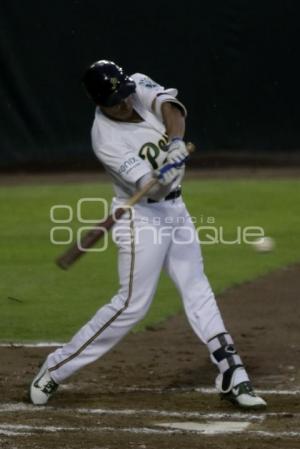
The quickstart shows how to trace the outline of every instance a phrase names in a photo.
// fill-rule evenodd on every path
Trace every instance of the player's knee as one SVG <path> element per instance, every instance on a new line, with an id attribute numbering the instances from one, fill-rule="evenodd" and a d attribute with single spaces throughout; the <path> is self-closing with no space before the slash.
<path id="1" fill-rule="evenodd" d="M 147 313 L 150 306 L 150 303 L 148 303 L 144 301 L 133 301 L 131 304 L 130 302 L 126 311 L 127 314 L 133 316 L 137 317 L 137 320 L 140 320 L 144 318 Z"/>
<path id="2" fill-rule="evenodd" d="M 133 292 L 132 294 L 127 296 L 120 294 L 117 295 L 112 299 L 111 304 L 116 308 L 122 308 L 127 316 L 135 316 L 139 319 L 143 318 L 146 314 L 150 306 L 151 302 L 151 298 L 146 295 L 139 295 Z"/>
<path id="3" fill-rule="evenodd" d="M 117 309 L 123 308 L 127 307 L 128 303 L 128 296 L 124 295 L 118 293 L 118 294 L 113 297 L 110 302 L 111 306 L 112 306 Z"/>

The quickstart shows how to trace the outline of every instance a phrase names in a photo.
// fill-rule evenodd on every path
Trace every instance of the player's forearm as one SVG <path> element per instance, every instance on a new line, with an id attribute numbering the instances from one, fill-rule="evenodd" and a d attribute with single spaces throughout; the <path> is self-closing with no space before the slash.
<path id="1" fill-rule="evenodd" d="M 158 183 L 155 185 L 148 192 L 147 196 L 157 201 L 163 198 L 168 195 L 169 192 L 170 194 L 171 188 L 171 184 L 167 185 L 162 185 Z M 140 178 L 137 183 L 137 189 L 141 189 L 147 184 L 154 178 L 152 173 L 149 173 Z"/>
<path id="2" fill-rule="evenodd" d="M 181 110 L 175 105 L 170 102 L 166 102 L 162 104 L 161 109 L 164 124 L 170 141 L 175 137 L 179 137 L 183 138 L 185 133 L 185 118 Z"/>

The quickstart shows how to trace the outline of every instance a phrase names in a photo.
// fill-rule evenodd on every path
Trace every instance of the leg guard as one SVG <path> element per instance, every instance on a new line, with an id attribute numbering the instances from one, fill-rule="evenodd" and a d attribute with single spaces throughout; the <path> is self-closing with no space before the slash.
<path id="1" fill-rule="evenodd" d="M 211 360 L 217 365 L 220 372 L 216 380 L 216 386 L 219 391 L 223 393 L 227 393 L 236 385 L 242 382 L 249 381 L 249 378 L 245 370 L 243 363 L 234 346 L 234 343 L 231 336 L 227 333 L 222 333 L 210 339 L 207 344 L 210 354 Z"/>

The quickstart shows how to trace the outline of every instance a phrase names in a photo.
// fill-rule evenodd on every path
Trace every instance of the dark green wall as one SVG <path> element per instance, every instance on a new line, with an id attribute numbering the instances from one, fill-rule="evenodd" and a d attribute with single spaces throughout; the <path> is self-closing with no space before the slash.
<path id="1" fill-rule="evenodd" d="M 244 149 L 282 151 L 300 148 L 299 105 L 299 75 L 300 3 L 295 0 L 221 0 L 182 2 L 103 1 L 99 0 L 53 0 L 49 2 L 34 0 L 0 0 L 0 56 L 1 60 L 0 81 L 0 168 L 39 166 L 45 168 L 69 166 L 75 168 L 93 163 L 94 159 L 90 148 L 89 135 L 94 108 L 86 98 L 79 81 L 86 66 L 97 59 L 113 59 L 131 73 L 137 71 L 145 73 L 164 85 L 178 87 L 181 98 L 188 107 L 188 137 L 197 143 L 199 147 L 207 150 L 228 149 L 238 152 Z"/>

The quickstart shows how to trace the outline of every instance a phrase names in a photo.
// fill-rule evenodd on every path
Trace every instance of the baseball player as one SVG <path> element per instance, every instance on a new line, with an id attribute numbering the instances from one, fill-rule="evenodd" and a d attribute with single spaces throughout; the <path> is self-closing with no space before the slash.
<path id="1" fill-rule="evenodd" d="M 184 141 L 186 108 L 177 98 L 177 90 L 173 88 L 166 89 L 143 74 L 136 73 L 129 77 L 114 62 L 102 60 L 90 66 L 82 79 L 88 94 L 96 105 L 95 117 L 91 133 L 93 150 L 111 176 L 115 192 L 111 207 L 113 211 L 125 203 L 132 194 L 154 178 L 158 181 L 143 199 L 126 213 L 126 217 L 115 224 L 113 231 L 115 241 L 118 247 L 118 265 L 120 288 L 107 304 L 99 309 L 89 322 L 82 327 L 69 342 L 49 355 L 31 384 L 30 397 L 33 404 L 40 405 L 46 404 L 59 385 L 80 369 L 101 357 L 118 343 L 146 313 L 154 296 L 161 269 L 165 270 L 174 282 L 180 293 L 188 320 L 197 336 L 207 346 L 212 362 L 217 366 L 219 373 L 216 379 L 216 387 L 222 397 L 243 408 L 257 408 L 266 406 L 266 402 L 254 392 L 244 365 L 224 324 L 211 287 L 204 273 L 202 256 L 195 228 L 182 198 L 181 185 L 184 174 L 184 166 L 188 153 Z"/>

